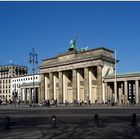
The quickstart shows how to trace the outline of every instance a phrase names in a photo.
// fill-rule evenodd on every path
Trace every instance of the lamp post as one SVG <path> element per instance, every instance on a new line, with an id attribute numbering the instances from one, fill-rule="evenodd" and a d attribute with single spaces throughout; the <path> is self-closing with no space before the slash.
<path id="1" fill-rule="evenodd" d="M 117 65 L 116 67 L 117 63 L 116 50 L 115 51 L 115 90 L 114 91 L 115 95 L 114 99 L 115 97 L 115 102 L 117 102 Z"/>
<path id="2" fill-rule="evenodd" d="M 17 95 L 16 88 L 16 84 L 14 84 L 14 88 L 13 97 L 14 105 L 16 108 L 16 99 Z"/>
<path id="3" fill-rule="evenodd" d="M 29 63 L 32 64 L 33 64 L 32 70 L 33 72 L 33 103 L 35 107 L 35 92 L 34 79 L 35 67 L 35 63 L 37 65 L 38 64 L 37 55 L 34 51 L 34 48 L 32 48 L 32 51 L 29 55 Z"/>

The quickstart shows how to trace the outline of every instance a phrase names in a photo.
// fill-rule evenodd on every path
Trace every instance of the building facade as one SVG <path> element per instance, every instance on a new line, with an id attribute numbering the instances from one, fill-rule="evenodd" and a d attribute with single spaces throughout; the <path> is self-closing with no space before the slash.
<path id="1" fill-rule="evenodd" d="M 26 103 L 32 103 L 34 99 L 35 103 L 38 103 L 39 102 L 40 88 L 40 75 L 38 74 L 34 74 L 36 75 L 29 75 L 21 76 L 16 78 L 12 78 L 11 81 L 11 92 L 13 96 L 12 95 L 12 100 L 16 100 L 19 101 L 19 100 Z M 33 89 L 35 89 L 35 91 L 33 94 Z M 16 92 L 16 94 L 18 95 L 14 96 Z M 33 87 L 33 82 L 34 82 L 34 86 Z M 34 77 L 34 81 L 33 80 Z"/>
<path id="2" fill-rule="evenodd" d="M 105 88 L 105 85 L 103 81 L 104 76 L 108 74 L 113 74 L 114 70 L 115 61 L 113 53 L 115 53 L 111 50 L 106 48 L 99 48 L 88 50 L 80 50 L 78 51 L 74 45 L 76 44 L 71 44 L 71 45 L 68 51 L 53 58 L 43 60 L 41 67 L 40 65 L 41 83 L 41 93 L 40 98 L 41 100 L 48 99 L 57 99 L 58 103 L 63 103 L 67 102 L 71 103 L 75 100 L 80 101 L 82 100 L 87 102 L 91 101 L 91 103 L 95 103 L 96 102 L 101 103 L 105 101 L 105 96 L 104 92 Z"/>
<path id="3" fill-rule="evenodd" d="M 28 70 L 26 66 L 15 65 L 13 64 L 8 64 L 10 65 L 6 65 L 0 66 L 0 98 L 4 100 L 4 99 L 8 99 L 8 100 L 12 98 L 11 89 L 11 78 L 20 76 L 27 75 Z"/>
<path id="4" fill-rule="evenodd" d="M 118 104 L 132 104 L 136 103 L 136 104 L 140 103 L 140 73 L 128 73 L 124 74 L 117 74 L 116 79 L 115 81 L 115 75 L 107 75 L 104 77 L 105 91 L 105 96 L 106 100 L 110 100 L 110 101 L 112 100 L 112 96 L 115 94 L 116 94 L 116 100 Z M 116 84 L 117 86 L 115 87 L 115 83 L 118 83 Z M 116 93 L 115 92 L 115 88 L 116 88 L 116 90 L 117 88 Z"/>

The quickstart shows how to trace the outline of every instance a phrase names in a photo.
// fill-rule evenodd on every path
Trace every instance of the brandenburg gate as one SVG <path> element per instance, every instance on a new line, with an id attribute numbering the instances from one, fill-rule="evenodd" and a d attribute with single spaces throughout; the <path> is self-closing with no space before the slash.
<path id="1" fill-rule="evenodd" d="M 105 102 L 106 98 L 106 92 L 105 94 L 106 88 L 106 84 L 104 81 L 104 77 L 109 74 L 111 74 L 114 72 L 115 62 L 113 51 L 109 49 L 105 48 L 101 48 L 89 49 L 91 50 L 84 48 L 79 50 L 77 49 L 75 41 L 71 41 L 68 51 L 55 57 L 47 59 L 44 59 L 40 67 L 41 79 L 41 94 L 40 96 L 41 100 L 48 99 L 57 99 L 58 103 L 63 103 L 67 102 L 72 103 L 74 100 L 87 102 L 96 103 L 94 102 L 100 103 Z"/>

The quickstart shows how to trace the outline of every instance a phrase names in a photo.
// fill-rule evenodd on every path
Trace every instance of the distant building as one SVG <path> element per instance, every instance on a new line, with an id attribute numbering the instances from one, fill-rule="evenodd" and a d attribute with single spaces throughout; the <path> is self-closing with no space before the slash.
<path id="1" fill-rule="evenodd" d="M 14 64 L 8 64 L 10 65 L 6 65 L 0 66 L 0 98 L 3 99 L 8 99 L 8 100 L 12 98 L 11 95 L 12 97 L 11 92 L 11 78 L 15 77 L 24 76 L 22 75 L 27 75 L 28 71 L 27 66 L 16 65 Z"/>
<path id="2" fill-rule="evenodd" d="M 105 88 L 105 97 L 106 99 L 111 101 L 113 94 L 114 96 L 115 90 L 115 81 L 117 84 L 117 89 L 116 87 L 117 91 L 116 95 L 117 101 L 115 101 L 119 104 L 129 104 L 127 103 L 131 104 L 138 103 L 136 104 L 140 103 L 140 72 L 134 72 L 136 73 L 132 72 L 134 73 L 130 73 L 118 74 L 116 76 L 116 82 L 114 78 L 115 76 L 114 74 L 110 74 L 105 76 L 104 78 Z"/>
<path id="3" fill-rule="evenodd" d="M 40 76 L 39 74 L 35 74 L 33 77 L 33 75 L 29 75 L 21 76 L 16 78 L 12 78 L 11 81 L 11 91 L 12 95 L 15 95 L 16 92 L 16 96 L 12 96 L 12 100 L 19 100 L 21 101 L 30 103 L 33 102 L 34 99 L 35 103 L 38 103 L 40 95 Z M 35 95 L 33 92 L 33 78 L 34 76 L 34 81 Z"/>

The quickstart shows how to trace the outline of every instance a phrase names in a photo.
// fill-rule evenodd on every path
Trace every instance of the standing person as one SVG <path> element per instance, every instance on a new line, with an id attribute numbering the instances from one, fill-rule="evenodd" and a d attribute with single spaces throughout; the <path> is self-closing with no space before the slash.
<path id="1" fill-rule="evenodd" d="M 89 105 L 91 105 L 91 101 L 89 99 Z"/>
<path id="2" fill-rule="evenodd" d="M 50 100 L 48 98 L 48 108 L 50 105 Z"/>
<path id="3" fill-rule="evenodd" d="M 20 101 L 21 103 L 20 99 L 18 102 L 20 108 Z"/>
<path id="4" fill-rule="evenodd" d="M 55 105 L 57 108 L 57 98 L 55 101 Z"/>

